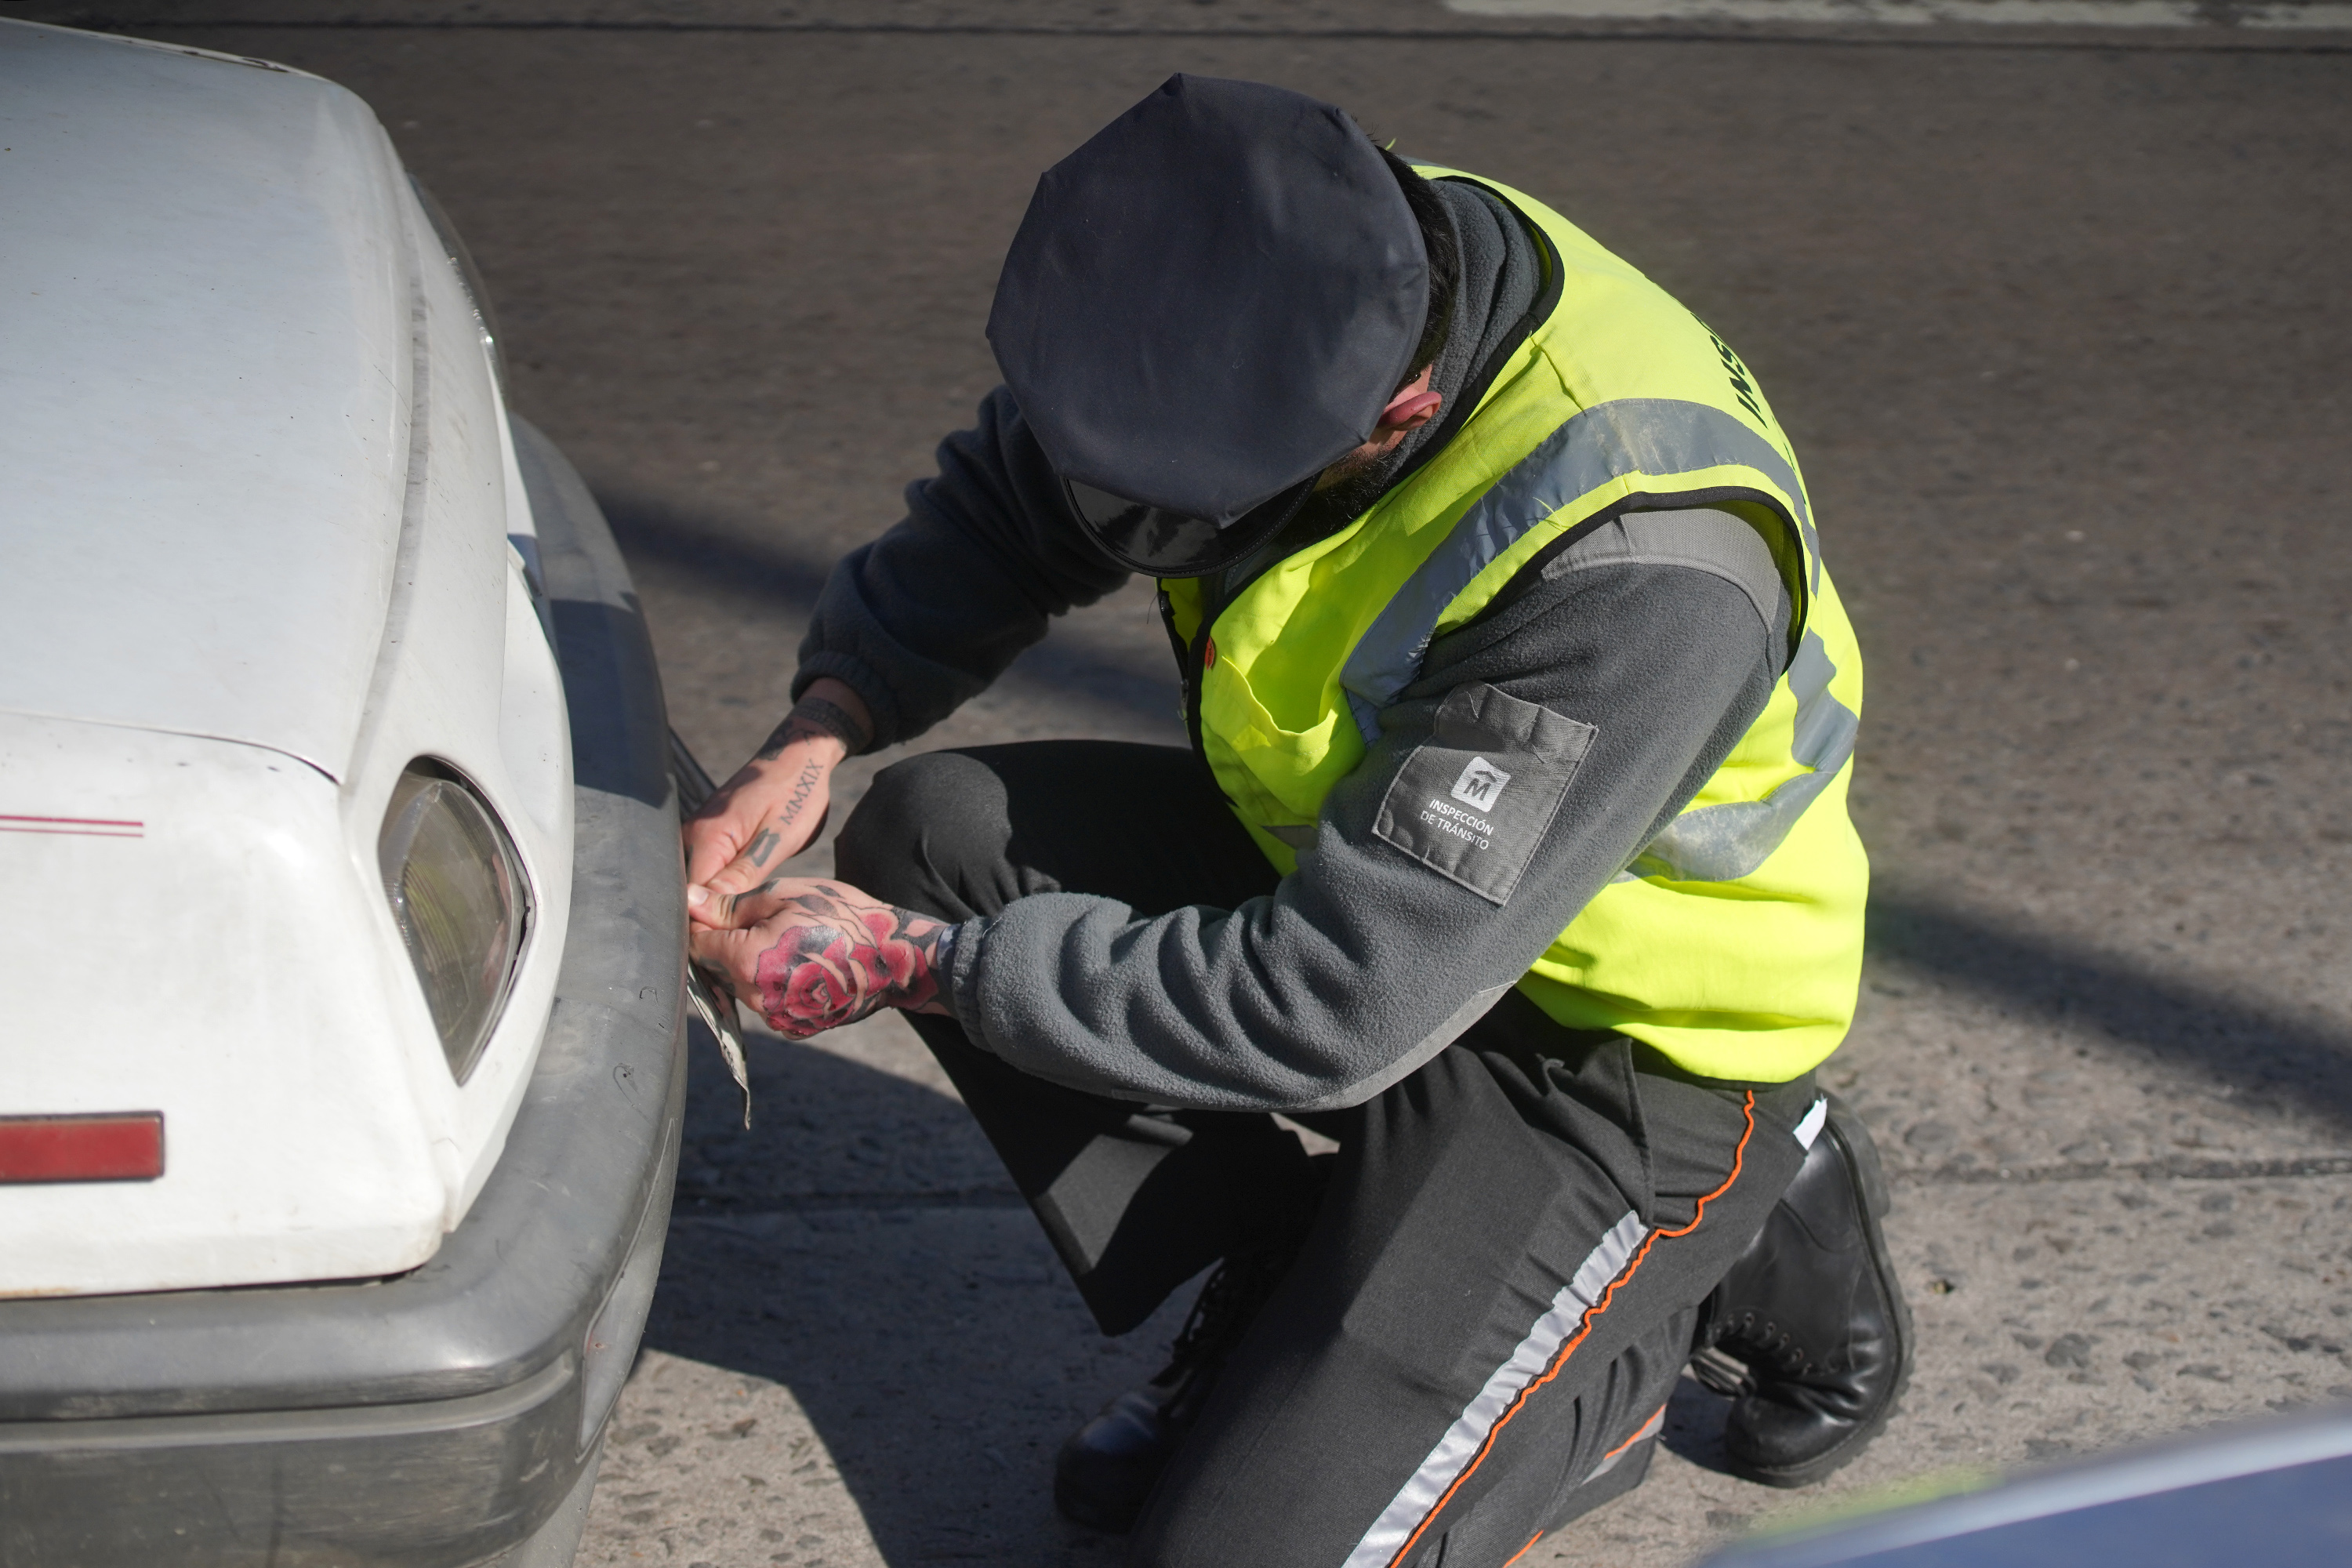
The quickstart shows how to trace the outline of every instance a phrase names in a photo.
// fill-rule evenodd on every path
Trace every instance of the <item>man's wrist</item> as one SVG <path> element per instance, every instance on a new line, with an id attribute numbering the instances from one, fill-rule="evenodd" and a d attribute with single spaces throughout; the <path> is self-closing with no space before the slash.
<path id="1" fill-rule="evenodd" d="M 860 752 L 872 743 L 876 732 L 864 694 L 835 676 L 819 676 L 798 687 L 794 706 L 770 738 L 761 754 L 765 755 L 796 742 L 814 742 L 822 736 L 840 744 L 844 757 Z"/>
<path id="2" fill-rule="evenodd" d="M 929 966 L 933 987 L 928 1000 L 934 1002 L 950 1016 L 955 1016 L 952 984 L 955 951 L 961 926 L 951 922 L 944 925 L 929 942 Z"/>
<path id="3" fill-rule="evenodd" d="M 784 728 L 807 732 L 821 732 L 837 739 L 851 755 L 862 749 L 870 738 L 869 731 L 855 714 L 844 706 L 822 695 L 812 693 L 803 696 L 787 717 Z"/>
<path id="4" fill-rule="evenodd" d="M 755 754 L 754 762 L 775 762 L 788 748 L 815 752 L 828 763 L 839 762 L 861 749 L 866 738 L 852 715 L 838 705 L 821 698 L 803 698 L 774 730 Z"/>

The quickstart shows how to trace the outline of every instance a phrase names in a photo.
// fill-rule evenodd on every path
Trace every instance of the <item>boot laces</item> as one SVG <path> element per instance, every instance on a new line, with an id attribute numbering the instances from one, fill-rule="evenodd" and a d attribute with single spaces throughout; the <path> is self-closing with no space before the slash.
<path id="1" fill-rule="evenodd" d="M 1812 1358 L 1787 1330 L 1769 1319 L 1761 1319 L 1751 1310 L 1743 1310 L 1715 1342 L 1728 1355 L 1751 1367 L 1765 1369 L 1786 1378 L 1802 1374 L 1812 1363 Z"/>
<path id="2" fill-rule="evenodd" d="M 1221 1363 L 1244 1334 L 1285 1270 L 1281 1265 L 1288 1260 L 1265 1252 L 1237 1255 L 1222 1262 L 1202 1288 L 1172 1345 L 1169 1365 L 1152 1381 L 1166 1385 L 1197 1368 L 1212 1368 Z"/>
<path id="3" fill-rule="evenodd" d="M 1712 1344 L 1699 1348 L 1691 1357 L 1688 1365 L 1702 1385 L 1720 1395 L 1735 1397 L 1754 1392 L 1755 1381 L 1747 1364 Z"/>

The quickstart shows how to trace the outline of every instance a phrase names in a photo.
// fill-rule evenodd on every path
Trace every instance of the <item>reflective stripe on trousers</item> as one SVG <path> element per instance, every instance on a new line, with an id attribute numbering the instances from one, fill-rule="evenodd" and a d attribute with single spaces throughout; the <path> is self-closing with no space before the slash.
<path id="1" fill-rule="evenodd" d="M 1607 1232 L 1504 1364 L 1496 1371 L 1371 1526 L 1343 1564 L 1343 1568 L 1387 1568 L 1433 1513 L 1515 1403 L 1550 1367 L 1566 1342 L 1582 1327 L 1652 1233 L 1629 1211 Z"/>
<path id="2" fill-rule="evenodd" d="M 1492 1374 L 1373 1522 L 1342 1564 L 1342 1568 L 1391 1568 L 1411 1551 L 1516 1405 L 1552 1373 L 1597 1313 L 1605 1310 L 1614 1288 L 1629 1280 L 1655 1238 L 1685 1236 L 1697 1227 L 1712 1202 L 1727 1194 L 1741 1173 L 1750 1138 L 1743 1135 L 1725 1181 L 1702 1200 L 1688 1225 L 1655 1232 L 1629 1210 L 1601 1237 L 1502 1366 Z M 1819 1097 L 1791 1131 L 1792 1141 L 1808 1152 L 1826 1121 L 1827 1100 Z M 1584 1480 L 1597 1479 L 1635 1442 L 1656 1432 L 1663 1408 L 1604 1458 Z M 1746 1100 L 1749 1135 L 1756 1130 L 1756 1096 L 1751 1092 Z"/>

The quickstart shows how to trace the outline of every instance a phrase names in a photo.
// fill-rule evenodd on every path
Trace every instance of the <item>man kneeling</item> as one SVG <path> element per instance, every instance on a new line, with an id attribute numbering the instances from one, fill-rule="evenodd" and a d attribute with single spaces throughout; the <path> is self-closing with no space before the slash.
<path id="1" fill-rule="evenodd" d="M 1867 867 L 1844 808 L 1862 671 L 1787 439 L 1738 356 L 1685 310 L 1541 203 L 1489 180 L 1393 158 L 1337 109 L 1273 87 L 1177 76 L 1043 177 L 1005 263 L 988 329 L 1004 379 L 909 497 L 909 516 L 833 571 L 803 650 L 793 715 L 687 828 L 696 952 L 791 1037 L 904 1007 L 1003 1160 L 1106 1333 L 1124 1333 L 1213 1263 L 1168 1368 L 1072 1435 L 1056 1462 L 1055 1501 L 1074 1520 L 1134 1535 L 1143 1564 L 1496 1564 L 1643 1478 L 1674 1382 L 1693 1356 L 1734 1401 L 1727 1447 L 1745 1475 L 1802 1485 L 1852 1458 L 1888 1416 L 1908 1363 L 1908 1321 L 1877 1226 L 1885 1200 L 1867 1133 L 1812 1081 L 1853 1015 Z M 1066 741 L 932 752 L 883 771 L 836 842 L 837 882 L 771 877 L 816 830 L 841 757 L 912 738 L 985 686 L 1060 613 L 1111 592 L 1133 571 L 1153 575 L 1182 678 L 1190 749 Z M 1338 1142 L 1312 1158 L 1276 1111 Z"/>

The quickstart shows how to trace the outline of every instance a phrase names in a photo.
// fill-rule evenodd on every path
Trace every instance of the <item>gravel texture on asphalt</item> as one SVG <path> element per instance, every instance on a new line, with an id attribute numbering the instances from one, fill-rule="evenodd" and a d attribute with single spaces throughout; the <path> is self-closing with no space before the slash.
<path id="1" fill-rule="evenodd" d="M 364 94 L 467 234 L 498 299 L 514 399 L 578 460 L 610 511 L 637 577 L 679 729 L 723 775 L 780 717 L 805 610 L 833 558 L 895 517 L 897 491 L 994 379 L 981 331 L 998 262 L 1037 173 L 1174 68 L 1270 79 L 1338 100 L 1408 151 L 1491 173 L 1549 200 L 1676 293 L 1739 348 L 1794 436 L 1871 666 L 1853 805 L 1877 871 L 1863 1017 L 1826 1074 L 1876 1129 L 1897 1197 L 1889 1229 L 1919 1321 L 1920 1365 L 1903 1412 L 1866 1457 L 1811 1493 L 1769 1492 L 1720 1470 L 1721 1401 L 1686 1383 L 1651 1482 L 1523 1560 L 1666 1568 L 1759 1522 L 1964 1468 L 2018 1466 L 2352 1393 L 2352 1029 L 2351 557 L 2343 258 L 2352 251 L 2352 58 L 2334 37 L 2227 29 L 1985 37 L 1929 28 L 1808 38 L 1521 37 L 1418 0 L 1282 7 L 1170 0 L 986 4 L 350 4 L 192 0 L 134 8 L 147 31 L 314 68 Z M 756 1125 L 741 1131 L 714 1055 L 701 1056 L 661 1295 L 614 1429 L 581 1561 L 593 1564 L 1110 1563 L 1116 1546 L 1058 1522 L 1045 1497 L 1053 1447 L 1103 1397 L 1151 1370 L 1181 1302 L 1125 1342 L 1099 1342 L 988 1151 L 904 1026 L 885 1018 L 804 1048 L 755 1039 Z M 1134 587 L 1080 615 L 921 746 L 1075 733 L 1175 742 L 1174 684 L 1147 594 Z M 878 760 L 845 769 L 836 825 Z M 11 14 L 133 14 L 134 7 L 49 5 Z"/>

